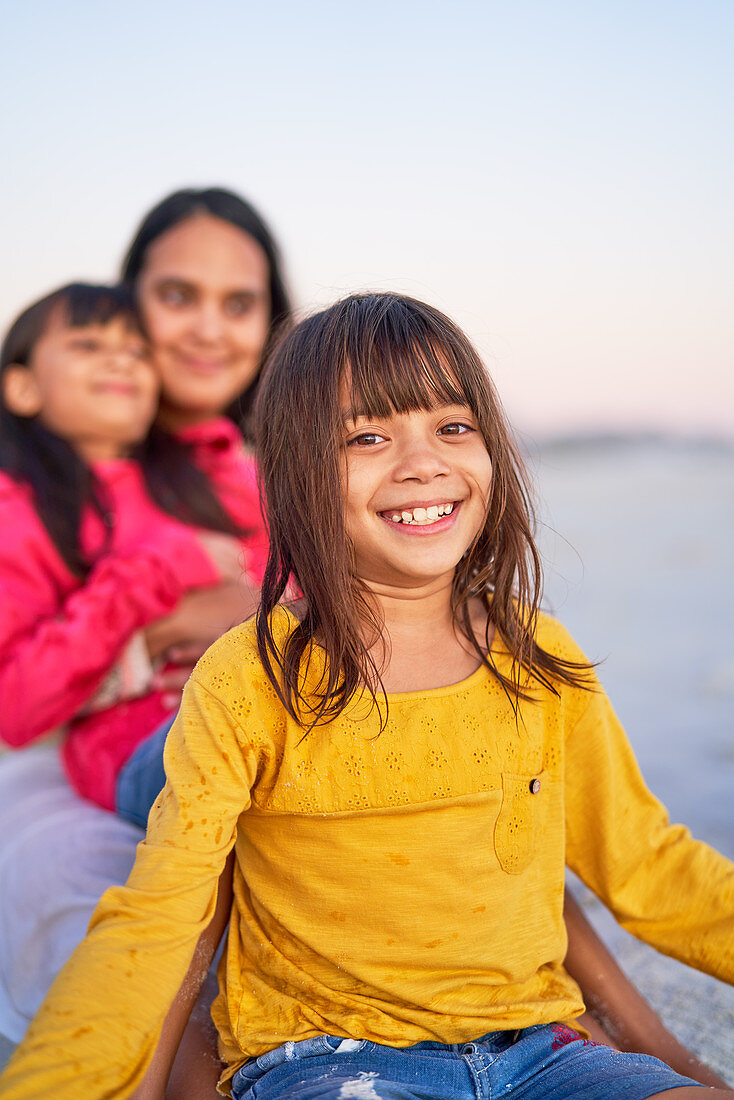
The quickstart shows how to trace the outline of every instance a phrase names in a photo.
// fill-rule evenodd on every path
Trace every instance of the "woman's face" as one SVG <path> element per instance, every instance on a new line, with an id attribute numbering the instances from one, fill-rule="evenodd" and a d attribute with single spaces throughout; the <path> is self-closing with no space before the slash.
<path id="1" fill-rule="evenodd" d="M 162 393 L 159 420 L 173 431 L 220 415 L 237 396 L 248 388 L 257 376 L 271 318 L 269 260 L 258 243 L 244 231 L 223 220 L 204 213 L 192 216 L 164 233 L 149 246 L 138 282 L 137 292 L 144 322 L 152 343 L 155 364 L 161 377 Z"/>

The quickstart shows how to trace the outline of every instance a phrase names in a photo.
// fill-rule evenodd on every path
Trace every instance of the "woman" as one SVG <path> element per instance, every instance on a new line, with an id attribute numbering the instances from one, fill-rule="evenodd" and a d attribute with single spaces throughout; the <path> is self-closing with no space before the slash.
<path id="1" fill-rule="evenodd" d="M 228 191 L 209 189 L 181 191 L 167 197 L 145 217 L 128 251 L 122 275 L 136 295 L 152 344 L 163 392 L 157 428 L 151 433 L 143 459 L 150 493 L 159 505 L 177 518 L 243 541 L 250 584 L 234 582 L 191 594 L 167 617 L 145 630 L 148 657 L 159 665 L 170 655 L 178 664 L 166 662 L 152 686 L 169 710 L 174 710 L 190 665 L 214 638 L 249 613 L 263 568 L 266 538 L 260 513 L 254 465 L 236 423 L 242 413 L 246 418 L 257 384 L 264 350 L 276 327 L 289 318 L 290 307 L 277 248 L 266 225 L 249 204 Z M 14 934 L 0 939 L 0 1032 L 15 1042 L 21 1037 L 58 969 L 83 934 L 97 899 L 109 884 L 125 880 L 140 831 L 78 799 L 70 790 L 59 765 L 56 746 L 43 746 L 25 753 L 5 755 L 0 768 L 0 819 L 4 839 L 0 854 L 0 892 L 3 927 Z M 150 674 L 150 667 L 137 671 L 131 692 L 138 696 Z M 79 722 L 79 743 L 97 719 L 92 714 Z M 103 686 L 112 699 L 113 682 L 126 678 L 114 676 Z M 116 732 L 111 726 L 104 734 L 113 746 Z M 66 854 L 75 852 L 73 867 Z M 130 708 L 143 705 L 132 698 Z"/>
<path id="2" fill-rule="evenodd" d="M 148 454 L 160 449 L 162 436 L 170 447 L 172 434 L 180 446 L 168 477 L 159 481 L 149 478 L 150 493 L 162 507 L 179 515 L 189 510 L 179 470 L 184 467 L 191 483 L 200 469 L 215 486 L 223 504 L 249 533 L 249 568 L 258 581 L 264 568 L 267 540 L 260 515 L 254 461 L 244 451 L 238 427 L 251 439 L 251 410 L 256 394 L 262 360 L 276 332 L 289 319 L 291 309 L 276 245 L 265 223 L 245 201 L 228 191 L 213 189 L 179 191 L 167 197 L 144 217 L 123 263 L 122 278 L 134 291 L 151 344 L 163 387 L 157 427 L 148 440 Z M 164 649 L 171 640 L 193 642 L 185 656 L 194 657 L 230 623 L 225 612 L 221 624 L 214 613 L 194 603 L 172 622 L 165 624 L 149 639 L 152 649 Z M 178 689 L 182 678 L 167 681 Z M 195 469 L 181 460 L 193 457 Z M 203 629 L 198 613 L 206 610 Z M 205 497 L 206 482 L 199 491 Z"/>

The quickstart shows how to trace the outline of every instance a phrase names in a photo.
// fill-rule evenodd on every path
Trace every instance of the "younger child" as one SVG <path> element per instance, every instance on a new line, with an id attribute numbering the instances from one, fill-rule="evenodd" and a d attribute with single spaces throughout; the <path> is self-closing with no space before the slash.
<path id="1" fill-rule="evenodd" d="M 159 693 L 151 689 L 150 668 L 143 642 L 131 650 L 129 644 L 139 630 L 173 611 L 185 592 L 215 584 L 224 573 L 235 576 L 239 568 L 239 547 L 234 538 L 179 523 L 151 502 L 134 450 L 146 435 L 157 408 L 158 382 L 127 291 L 75 283 L 52 293 L 22 313 L 8 333 L 2 349 L 0 411 L 0 597 L 0 738 L 17 748 L 69 722 L 62 753 L 69 778 L 80 793 L 111 809 L 117 769 L 139 739 L 154 729 L 167 712 Z M 124 673 L 114 691 L 105 679 L 114 665 Z"/>
<path id="2" fill-rule="evenodd" d="M 491 383 L 467 338 L 440 312 L 410 299 L 388 294 L 352 297 L 298 325 L 274 354 L 259 397 L 260 460 L 272 542 L 258 617 L 215 643 L 194 671 L 166 749 L 167 786 L 155 805 L 129 883 L 104 895 L 86 939 L 58 979 L 2 1080 L 2 1098 L 127 1096 L 142 1084 L 170 1008 L 214 911 L 220 873 L 234 848 L 234 899 L 215 1012 L 227 1090 L 238 1100 L 372 1098 L 403 1100 L 489 1097 L 686 1098 L 699 1086 L 651 1058 L 590 1044 L 573 1024 L 583 1010 L 578 988 L 563 968 L 566 940 L 562 915 L 566 863 L 609 905 L 624 926 L 660 949 L 727 981 L 734 981 L 734 865 L 677 827 L 644 785 L 628 743 L 587 661 L 560 624 L 539 612 L 540 584 L 525 478 Z M 277 606 L 292 576 L 304 598 L 290 610 Z"/>

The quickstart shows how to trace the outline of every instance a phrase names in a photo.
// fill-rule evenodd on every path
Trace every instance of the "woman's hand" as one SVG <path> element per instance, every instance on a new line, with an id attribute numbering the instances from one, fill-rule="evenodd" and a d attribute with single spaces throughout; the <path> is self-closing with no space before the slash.
<path id="1" fill-rule="evenodd" d="M 157 673 L 156 686 L 179 693 L 192 667 L 204 651 L 227 630 L 251 615 L 257 606 L 260 591 L 241 576 L 236 582 L 231 580 L 210 588 L 196 590 L 184 596 L 171 614 L 149 625 L 144 632 L 151 660 L 162 659 L 176 667 Z"/>

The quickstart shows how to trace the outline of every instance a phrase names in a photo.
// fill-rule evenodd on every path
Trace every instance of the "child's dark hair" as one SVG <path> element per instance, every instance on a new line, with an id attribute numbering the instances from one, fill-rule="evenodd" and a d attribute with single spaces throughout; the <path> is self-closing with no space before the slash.
<path id="1" fill-rule="evenodd" d="M 68 442 L 46 428 L 37 417 L 25 417 L 14 414 L 6 405 L 4 394 L 0 392 L 0 468 L 15 480 L 27 482 L 31 486 L 39 516 L 65 563 L 76 576 L 86 576 L 92 564 L 84 557 L 80 544 L 81 517 L 86 506 L 91 506 L 105 521 L 107 512 L 100 488 L 88 466 Z M 139 329 L 134 303 L 129 291 L 118 287 L 73 283 L 52 292 L 21 313 L 6 334 L 0 355 L 0 376 L 12 365 L 29 366 L 35 345 L 46 330 L 53 313 L 60 311 L 70 326 L 83 328 L 93 325 L 103 325 L 121 317 L 135 332 Z"/>
<path id="2" fill-rule="evenodd" d="M 257 408 L 259 467 L 271 541 L 257 621 L 258 651 L 271 682 L 290 715 L 308 728 L 337 718 L 359 686 L 366 685 L 376 703 L 380 685 L 379 673 L 364 642 L 365 630 L 376 639 L 383 625 L 367 590 L 354 575 L 341 492 L 343 413 L 340 398 L 346 385 L 351 406 L 370 418 L 434 407 L 436 401 L 469 406 L 476 418 L 492 462 L 492 483 L 484 527 L 455 570 L 452 598 L 455 619 L 470 643 L 506 689 L 516 709 L 520 698 L 527 698 L 530 678 L 554 691 L 553 680 L 583 685 L 589 668 L 551 655 L 536 644 L 534 636 L 542 589 L 541 563 L 533 536 L 534 515 L 526 473 L 490 377 L 467 337 L 440 311 L 408 297 L 388 293 L 351 296 L 299 324 L 280 342 L 266 368 Z M 291 580 L 305 596 L 305 614 L 281 650 L 272 635 L 271 615 Z M 314 700 L 302 698 L 302 658 L 310 658 L 315 640 L 329 657 Z M 495 628 L 512 656 L 512 675 L 503 677 L 487 654 L 491 627 Z M 485 647 L 478 643 L 470 624 L 470 598 L 480 597 L 489 612 Z"/>
<path id="3" fill-rule="evenodd" d="M 268 261 L 271 310 L 269 334 L 263 354 L 264 358 L 275 336 L 290 320 L 292 308 L 283 273 L 279 249 L 264 220 L 246 200 L 228 190 L 213 187 L 202 189 L 183 189 L 168 195 L 144 217 L 123 261 L 121 276 L 124 284 L 136 295 L 138 279 L 144 267 L 148 249 L 160 237 L 171 229 L 196 215 L 207 214 L 227 222 L 253 238 L 263 250 Z M 215 496 L 208 478 L 192 461 L 190 447 L 155 424 L 141 450 L 141 462 L 150 495 L 163 510 L 182 520 L 240 536 L 247 534 L 231 521 Z M 252 440 L 252 413 L 261 375 L 259 369 L 256 377 L 225 411 L 243 432 L 246 439 Z"/>

